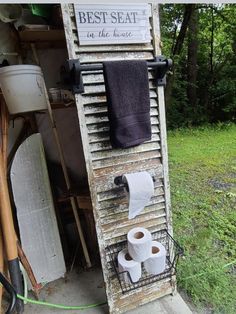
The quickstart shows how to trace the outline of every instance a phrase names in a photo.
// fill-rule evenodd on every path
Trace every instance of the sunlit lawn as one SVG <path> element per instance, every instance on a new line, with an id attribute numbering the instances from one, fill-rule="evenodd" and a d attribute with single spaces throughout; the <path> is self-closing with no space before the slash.
<path id="1" fill-rule="evenodd" d="M 180 261 L 178 269 L 178 286 L 189 294 L 195 304 L 212 309 L 216 313 L 236 314 L 236 126 L 232 124 L 194 129 L 187 129 L 169 132 L 168 137 L 170 175 L 174 230 L 175 236 L 185 249 L 185 257 Z"/>

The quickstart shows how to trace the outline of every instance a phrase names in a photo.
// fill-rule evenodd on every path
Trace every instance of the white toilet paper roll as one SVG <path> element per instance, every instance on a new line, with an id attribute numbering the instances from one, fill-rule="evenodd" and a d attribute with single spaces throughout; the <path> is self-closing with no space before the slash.
<path id="1" fill-rule="evenodd" d="M 128 242 L 128 251 L 130 255 L 135 261 L 142 262 L 149 258 L 151 255 L 151 250 L 152 240 L 151 233 L 146 229 L 141 227 L 137 227 L 132 229 L 128 232 L 127 238 Z"/>
<path id="2" fill-rule="evenodd" d="M 166 250 L 164 246 L 159 242 L 155 241 L 152 241 L 152 252 L 150 258 L 148 259 L 144 262 L 144 266 L 146 270 L 149 274 L 156 275 L 161 273 L 165 270 L 166 262 Z"/>
<path id="3" fill-rule="evenodd" d="M 150 174 L 146 171 L 141 171 L 143 172 L 132 173 L 123 175 L 123 182 L 128 184 L 129 192 L 127 194 L 129 198 L 129 211 L 128 218 L 131 219 L 135 218 L 144 208 L 146 206 L 149 204 L 151 198 L 154 194 L 154 183 L 152 178 Z"/>
<path id="4" fill-rule="evenodd" d="M 141 275 L 141 263 L 134 261 L 131 257 L 127 249 L 123 249 L 123 250 L 119 252 L 118 257 L 118 264 L 119 272 L 127 271 L 130 275 L 131 279 L 133 282 L 137 282 L 140 279 Z M 123 274 L 123 278 L 126 282 L 130 283 L 129 275 L 126 273 Z"/>

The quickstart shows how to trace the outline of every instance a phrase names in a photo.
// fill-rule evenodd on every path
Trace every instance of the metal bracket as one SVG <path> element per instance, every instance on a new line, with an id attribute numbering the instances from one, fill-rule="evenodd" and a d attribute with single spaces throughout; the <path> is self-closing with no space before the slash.
<path id="1" fill-rule="evenodd" d="M 83 79 L 82 80 L 81 65 L 79 59 L 70 59 L 65 62 L 63 66 L 61 66 L 61 79 L 63 83 L 63 85 L 67 87 L 72 90 L 73 94 L 79 93 L 83 93 L 84 92 Z"/>
<path id="2" fill-rule="evenodd" d="M 167 71 L 171 68 L 173 63 L 171 59 L 167 59 L 165 56 L 161 55 L 160 56 L 156 56 L 154 59 L 155 62 L 159 62 L 161 63 L 160 66 L 156 67 L 154 71 L 155 71 L 155 74 L 156 86 L 165 86 L 166 84 L 166 75 Z M 164 62 L 167 64 L 162 64 Z"/>

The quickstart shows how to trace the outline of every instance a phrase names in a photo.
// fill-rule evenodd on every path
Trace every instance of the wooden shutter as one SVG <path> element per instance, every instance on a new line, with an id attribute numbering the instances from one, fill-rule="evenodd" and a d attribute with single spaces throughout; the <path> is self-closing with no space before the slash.
<path id="1" fill-rule="evenodd" d="M 109 128 L 104 80 L 102 71 L 91 71 L 82 73 L 85 90 L 83 94 L 76 94 L 76 102 L 88 177 L 99 245 L 101 259 L 110 313 L 121 313 L 175 291 L 175 280 L 174 276 L 127 293 L 122 295 L 118 280 L 108 262 L 109 258 L 106 252 L 106 246 L 126 239 L 127 232 L 134 227 L 141 226 L 147 228 L 152 232 L 165 228 L 172 234 L 170 210 L 166 133 L 166 129 L 163 87 L 155 87 L 152 73 L 149 71 L 149 77 L 151 109 L 152 139 L 134 148 L 122 149 L 112 149 L 108 134 Z M 150 29 L 152 37 L 152 42 L 148 44 L 85 46 L 80 46 L 79 42 L 74 13 L 74 8 L 72 4 L 63 4 L 62 9 L 69 59 L 79 58 L 82 64 L 100 63 L 106 60 L 139 59 L 151 60 L 155 56 L 161 54 L 160 47 L 160 37 L 158 5 L 150 5 L 151 14 L 150 23 Z M 128 220 L 128 203 L 124 191 L 114 184 L 114 178 L 125 173 L 137 172 L 142 170 L 146 170 L 155 177 L 155 194 L 150 203 L 135 219 Z"/>

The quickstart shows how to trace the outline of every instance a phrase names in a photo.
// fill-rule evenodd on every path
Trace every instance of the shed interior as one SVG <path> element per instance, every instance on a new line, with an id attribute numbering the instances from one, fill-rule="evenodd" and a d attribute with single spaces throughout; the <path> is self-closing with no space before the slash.
<path id="1" fill-rule="evenodd" d="M 85 162 L 82 145 L 77 112 L 72 93 L 65 103 L 62 99 L 54 101 L 50 98 L 52 110 L 63 151 L 66 165 L 71 182 L 71 189 L 67 189 L 57 148 L 47 111 L 31 112 L 22 114 L 10 115 L 8 146 L 8 172 L 10 172 L 12 161 L 18 148 L 31 134 L 40 133 L 42 137 L 47 163 L 57 220 L 67 271 L 72 271 L 73 269 L 88 270 L 81 245 L 69 197 L 73 194 L 77 201 L 77 207 L 92 266 L 93 267 L 100 266 L 100 260 L 90 196 L 89 192 Z M 52 18 L 48 19 L 31 14 L 31 10 L 27 4 L 22 4 L 25 18 L 24 24 L 29 20 L 30 24 L 22 25 L 18 22 L 14 23 L 5 23 L 0 20 L 0 63 L 8 62 L 9 65 L 24 64 L 39 65 L 42 70 L 48 92 L 52 88 L 60 88 L 60 67 L 68 58 L 66 43 L 60 5 L 51 5 Z M 14 216 L 15 228 L 19 231 L 16 216 Z M 1 93 L 1 106 L 5 103 Z M 12 196 L 12 205 L 14 208 L 14 201 Z"/>

